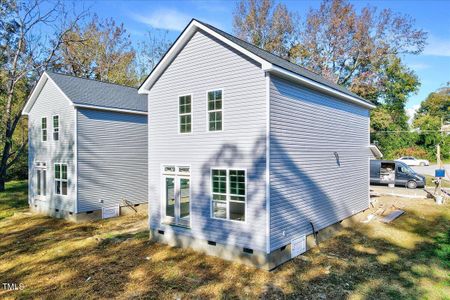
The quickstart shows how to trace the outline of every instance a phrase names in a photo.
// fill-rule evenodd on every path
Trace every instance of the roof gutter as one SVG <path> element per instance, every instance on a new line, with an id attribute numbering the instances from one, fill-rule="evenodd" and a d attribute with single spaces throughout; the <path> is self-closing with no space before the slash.
<path id="1" fill-rule="evenodd" d="M 307 78 L 299 75 L 275 65 L 271 64 L 270 66 L 264 67 L 263 65 L 263 70 L 287 79 L 290 79 L 296 81 L 320 91 L 328 93 L 350 102 L 351 102 L 366 108 L 371 109 L 375 108 L 375 105 L 368 103 L 357 98 L 339 91 L 335 89 L 331 88 Z"/>

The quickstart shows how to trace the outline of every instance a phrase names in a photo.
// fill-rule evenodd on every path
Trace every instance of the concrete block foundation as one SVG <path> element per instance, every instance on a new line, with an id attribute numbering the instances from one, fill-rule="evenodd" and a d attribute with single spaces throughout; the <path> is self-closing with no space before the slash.
<path id="1" fill-rule="evenodd" d="M 172 231 L 165 231 L 154 229 L 150 229 L 150 240 L 162 243 L 175 247 L 189 248 L 209 255 L 219 257 L 223 259 L 242 263 L 266 270 L 272 270 L 284 263 L 292 259 L 291 254 L 291 244 L 286 245 L 269 253 L 227 245 L 177 234 Z M 317 231 L 314 236 L 314 234 L 307 235 L 306 240 L 306 249 L 308 250 L 316 246 L 322 242 L 334 236 L 347 225 L 357 221 L 361 219 L 361 213 Z"/>
<path id="2" fill-rule="evenodd" d="M 102 219 L 102 210 L 96 210 L 92 211 L 75 213 L 61 209 L 53 208 L 44 205 L 34 204 L 30 204 L 30 210 L 34 213 L 40 214 L 52 217 L 57 218 L 65 219 L 72 222 L 85 222 L 98 220 Z M 135 204 L 131 207 L 127 206 L 120 206 L 120 216 L 136 214 L 147 215 L 148 211 L 148 206 L 147 202 L 142 204 Z"/>

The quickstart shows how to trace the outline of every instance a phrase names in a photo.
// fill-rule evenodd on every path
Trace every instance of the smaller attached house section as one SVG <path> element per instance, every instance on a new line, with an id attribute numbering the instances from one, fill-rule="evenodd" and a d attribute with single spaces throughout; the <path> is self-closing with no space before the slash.
<path id="1" fill-rule="evenodd" d="M 33 211 L 74 220 L 94 219 L 119 215 L 128 212 L 147 211 L 147 98 L 138 94 L 135 88 L 49 72 L 44 72 L 26 103 L 23 114 L 28 116 L 29 144 L 29 204 Z"/>

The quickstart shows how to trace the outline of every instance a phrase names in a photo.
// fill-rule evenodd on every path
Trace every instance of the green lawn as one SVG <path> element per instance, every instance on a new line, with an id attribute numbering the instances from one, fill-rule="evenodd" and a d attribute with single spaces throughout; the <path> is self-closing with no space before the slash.
<path id="1" fill-rule="evenodd" d="M 2 282 L 21 283 L 24 289 L 15 291 L 0 290 L 0 299 L 187 299 L 252 299 L 256 298 L 273 299 L 450 299 L 450 203 L 438 206 L 431 200 L 416 200 L 387 197 L 377 197 L 376 208 L 369 210 L 364 214 L 372 213 L 381 206 L 387 208 L 394 205 L 405 210 L 405 214 L 390 224 L 385 224 L 375 220 L 368 223 L 352 222 L 334 238 L 325 241 L 318 247 L 270 272 L 255 269 L 245 265 L 229 262 L 186 249 L 174 248 L 160 244 L 149 242 L 146 216 L 130 216 L 80 224 L 75 224 L 28 213 L 26 209 L 26 182 L 14 182 L 8 184 L 8 193 L 0 195 L 0 205 L 3 217 L 0 221 L 0 278 Z"/>
<path id="2" fill-rule="evenodd" d="M 426 179 L 426 186 L 433 187 L 435 187 L 435 184 L 433 182 L 434 176 L 425 175 Z M 450 188 L 450 181 L 443 179 L 442 182 L 442 187 L 446 188 Z"/>
<path id="3" fill-rule="evenodd" d="M 24 211 L 28 207 L 27 192 L 27 181 L 11 181 L 6 184 L 6 193 L 0 193 L 0 220 L 11 216 L 15 213 L 20 211 Z"/>

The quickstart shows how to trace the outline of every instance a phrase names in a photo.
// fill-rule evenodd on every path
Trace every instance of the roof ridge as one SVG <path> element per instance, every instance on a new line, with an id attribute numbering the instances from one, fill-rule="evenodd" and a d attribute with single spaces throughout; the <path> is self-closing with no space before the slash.
<path id="1" fill-rule="evenodd" d="M 302 75 L 312 80 L 322 84 L 327 85 L 331 88 L 345 93 L 349 95 L 360 99 L 368 103 L 372 104 L 372 102 L 364 98 L 349 90 L 347 87 L 334 82 L 315 72 L 310 70 L 307 68 L 298 64 L 292 62 L 253 44 L 233 35 L 222 30 L 214 26 L 196 19 L 192 19 L 205 26 L 223 36 L 228 39 L 237 39 L 233 43 L 239 42 L 243 43 L 247 46 L 242 47 L 250 47 L 254 49 L 248 51 L 261 51 L 267 55 L 280 60 L 287 63 L 293 67 L 300 69 L 307 74 Z M 272 63 L 282 68 L 291 71 L 292 71 L 283 66 L 276 63 Z M 256 52 L 255 54 L 259 56 Z"/>
<path id="2" fill-rule="evenodd" d="M 65 76 L 74 78 L 81 79 L 98 82 L 101 83 L 115 85 L 123 87 L 135 89 L 137 90 L 139 88 L 131 86 L 123 84 L 121 84 L 105 81 L 100 80 L 96 79 L 89 78 L 77 76 L 65 73 L 52 71 L 53 70 L 45 70 L 45 72 L 52 74 Z"/>
<path id="3" fill-rule="evenodd" d="M 322 76 L 320 74 L 313 71 L 305 67 L 294 63 L 288 60 L 265 49 L 255 45 L 247 41 L 240 38 L 239 37 L 226 32 L 210 24 L 194 19 L 195 20 L 200 23 L 208 26 L 213 27 L 217 30 L 222 32 L 235 38 L 243 42 L 252 47 L 254 47 L 267 53 L 268 54 L 276 57 L 292 64 L 301 68 L 318 76 Z M 325 78 L 324 78 L 324 79 L 328 80 Z M 330 83 L 332 83 L 331 80 Z"/>

